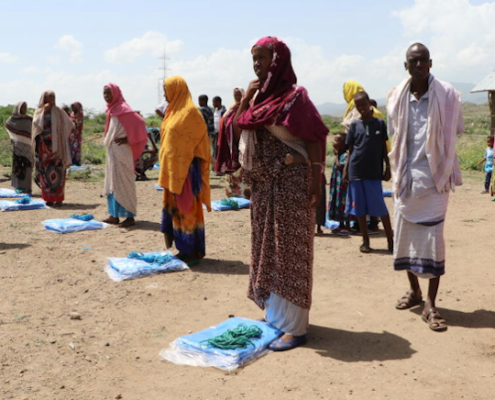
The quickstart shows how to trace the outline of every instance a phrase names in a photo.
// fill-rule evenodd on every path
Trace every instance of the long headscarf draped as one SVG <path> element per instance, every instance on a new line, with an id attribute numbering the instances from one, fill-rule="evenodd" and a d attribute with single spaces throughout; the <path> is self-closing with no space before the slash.
<path id="1" fill-rule="evenodd" d="M 223 117 L 220 122 L 217 147 L 217 156 L 214 168 L 214 171 L 220 173 L 225 173 L 234 172 L 240 168 L 240 165 L 238 157 L 238 149 L 234 139 L 233 124 L 237 111 L 240 105 L 240 102 L 236 102 L 234 98 L 234 102 L 230 107 Z M 235 91 L 239 91 L 244 95 L 245 92 L 243 88 L 237 87 L 233 91 L 235 97 Z"/>
<path id="2" fill-rule="evenodd" d="M 355 108 L 354 96 L 360 92 L 366 92 L 362 85 L 357 82 L 358 81 L 350 80 L 344 83 L 343 92 L 345 101 L 348 103 L 346 111 L 344 114 L 343 119 L 345 119 L 350 112 Z M 386 121 L 385 116 L 377 108 L 373 106 L 373 116 L 380 119 Z"/>
<path id="3" fill-rule="evenodd" d="M 202 201 L 209 209 L 210 203 L 209 168 L 210 164 L 210 148 L 206 125 L 203 116 L 193 102 L 186 82 L 181 76 L 172 76 L 164 80 L 165 90 L 169 104 L 160 130 L 161 138 L 161 145 L 159 155 L 160 162 L 159 185 L 178 195 L 182 193 L 184 184 L 188 176 L 190 167 L 194 158 L 199 158 L 201 162 L 202 186 Z"/>
<path id="4" fill-rule="evenodd" d="M 28 106 L 26 102 L 21 101 L 14 106 L 12 116 L 5 122 L 5 127 L 10 137 L 13 147 L 14 154 L 28 158 L 31 162 L 32 158 L 31 136 L 32 132 L 32 116 L 25 114 L 21 114 L 21 109 L 23 105 Z"/>
<path id="5" fill-rule="evenodd" d="M 69 145 L 69 136 L 74 126 L 72 121 L 64 110 L 54 104 L 51 108 L 51 126 L 52 150 L 55 156 L 61 160 L 65 168 L 69 167 L 72 163 L 71 155 Z M 35 111 L 33 119 L 32 132 L 33 150 L 35 149 L 34 142 L 36 137 L 44 131 L 44 108 L 46 96 L 53 95 L 55 98 L 55 93 L 51 90 L 47 90 L 42 93 L 38 105 L 38 107 Z"/>
<path id="6" fill-rule="evenodd" d="M 104 86 L 109 88 L 113 97 L 111 103 L 107 103 L 106 114 L 107 112 L 105 131 L 105 136 L 108 131 L 111 117 L 117 117 L 120 123 L 123 127 L 126 133 L 129 145 L 131 146 L 134 161 L 138 159 L 141 155 L 148 140 L 145 121 L 138 113 L 133 110 L 125 100 L 119 87 L 119 86 L 113 83 L 109 83 Z"/>
<path id="7" fill-rule="evenodd" d="M 250 108 L 243 112 L 237 121 L 239 128 L 247 130 L 253 130 L 274 124 L 284 126 L 295 136 L 307 140 L 320 142 L 323 156 L 325 149 L 325 144 L 328 130 L 316 108 L 309 98 L 307 91 L 302 87 L 296 85 L 297 78 L 292 67 L 290 50 L 285 43 L 275 37 L 266 37 L 259 40 L 253 47 L 260 46 L 272 51 L 272 60 L 268 75 Z"/>

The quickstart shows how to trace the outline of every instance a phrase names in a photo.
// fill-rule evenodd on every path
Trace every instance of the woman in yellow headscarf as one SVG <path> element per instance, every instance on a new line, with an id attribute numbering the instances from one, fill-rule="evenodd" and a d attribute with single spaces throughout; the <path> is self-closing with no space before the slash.
<path id="1" fill-rule="evenodd" d="M 345 127 L 347 131 L 352 121 L 360 118 L 360 115 L 355 106 L 354 99 L 354 95 L 360 92 L 365 92 L 365 89 L 356 81 L 350 80 L 346 82 L 345 81 L 343 89 L 344 98 L 348 105 L 345 113 L 344 114 L 342 123 Z M 373 106 L 373 116 L 380 119 L 386 121 L 385 116 L 377 108 Z"/>
<path id="2" fill-rule="evenodd" d="M 187 84 L 183 78 L 178 76 L 172 76 L 164 80 L 164 87 L 166 99 L 169 104 L 161 128 L 161 145 L 159 155 L 160 162 L 159 185 L 164 188 L 162 223 L 161 230 L 164 234 L 167 248 L 171 247 L 173 243 L 179 252 L 177 256 L 192 266 L 205 256 L 205 241 L 204 220 L 202 204 L 210 211 L 210 188 L 209 181 L 210 149 L 206 125 L 201 113 L 193 103 Z"/>

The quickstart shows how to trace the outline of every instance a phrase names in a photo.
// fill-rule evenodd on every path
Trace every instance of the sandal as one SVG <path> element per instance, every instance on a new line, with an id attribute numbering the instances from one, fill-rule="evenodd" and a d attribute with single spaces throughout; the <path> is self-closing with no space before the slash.
<path id="1" fill-rule="evenodd" d="M 397 300 L 396 309 L 403 310 L 408 309 L 420 304 L 422 301 L 422 296 L 416 296 L 415 292 L 413 290 L 409 290 L 406 294 L 399 299 Z"/>
<path id="2" fill-rule="evenodd" d="M 433 308 L 431 308 L 426 314 L 422 314 L 422 319 L 427 323 L 429 328 L 434 331 L 443 331 L 447 330 L 447 327 L 445 319 L 443 319 L 437 309 Z"/>
<path id="3" fill-rule="evenodd" d="M 111 216 L 101 221 L 104 223 L 111 224 L 115 225 L 120 223 L 120 222 L 119 218 L 116 218 Z"/>
<path id="4" fill-rule="evenodd" d="M 134 218 L 127 218 L 126 220 L 119 224 L 118 225 L 119 228 L 128 228 L 136 225 Z"/>

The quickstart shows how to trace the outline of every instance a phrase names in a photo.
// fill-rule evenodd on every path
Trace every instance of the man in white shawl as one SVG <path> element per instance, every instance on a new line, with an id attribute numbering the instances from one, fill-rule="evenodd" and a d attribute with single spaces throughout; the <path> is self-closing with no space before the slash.
<path id="1" fill-rule="evenodd" d="M 433 331 L 443 331 L 447 329 L 447 323 L 441 316 L 436 308 L 435 302 L 441 275 L 445 274 L 445 246 L 443 233 L 449 195 L 462 182 L 455 148 L 457 135 L 464 131 L 460 97 L 452 85 L 438 80 L 429 73 L 432 63 L 428 49 L 420 43 L 415 43 L 407 50 L 405 67 L 411 76 L 390 92 L 387 106 L 390 134 L 395 136 L 390 158 L 394 172 L 393 186 L 395 205 L 394 269 L 398 271 L 406 270 L 411 288 L 396 304 L 397 309 L 407 309 L 420 304 L 423 299 L 418 277 L 429 279 L 428 293 L 422 314 L 422 318 Z"/>

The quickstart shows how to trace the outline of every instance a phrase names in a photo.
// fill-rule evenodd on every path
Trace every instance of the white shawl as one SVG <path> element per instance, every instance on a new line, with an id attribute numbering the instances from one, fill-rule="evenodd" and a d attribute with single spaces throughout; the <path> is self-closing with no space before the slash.
<path id="1" fill-rule="evenodd" d="M 72 163 L 71 154 L 69 144 L 69 136 L 74 126 L 72 121 L 65 111 L 55 105 L 51 109 L 51 124 L 52 146 L 52 150 L 55 156 L 61 160 L 65 168 L 69 167 Z M 36 137 L 44 131 L 44 102 L 45 96 L 51 94 L 55 95 L 53 91 L 48 90 L 42 94 L 37 108 L 33 116 L 32 137 L 32 144 L 33 152 L 36 147 L 35 142 Z"/>
<path id="2" fill-rule="evenodd" d="M 462 114 L 460 97 L 451 84 L 437 80 L 430 74 L 429 87 L 428 120 L 426 150 L 428 162 L 437 191 L 441 194 L 450 190 L 454 191 L 456 186 L 463 185 L 456 151 L 456 136 L 464 131 L 464 124 Z M 389 156 L 395 170 L 393 190 L 397 199 L 406 196 L 408 167 L 407 162 L 407 134 L 411 78 L 407 78 L 399 86 L 392 89 L 388 96 L 387 109 L 390 124 L 395 136 L 391 152 Z"/>

